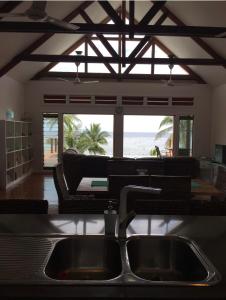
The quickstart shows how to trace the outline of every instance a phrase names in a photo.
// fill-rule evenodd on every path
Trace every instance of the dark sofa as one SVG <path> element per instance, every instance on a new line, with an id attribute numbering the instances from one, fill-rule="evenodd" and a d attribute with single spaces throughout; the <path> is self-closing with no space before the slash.
<path id="1" fill-rule="evenodd" d="M 105 156 L 89 155 L 77 154 L 66 150 L 62 155 L 62 160 L 65 178 L 68 186 L 69 192 L 72 194 L 76 194 L 77 188 L 83 177 L 107 177 L 110 175 L 137 175 L 140 169 L 145 169 L 148 175 L 161 175 L 184 176 L 190 176 L 194 178 L 199 176 L 199 161 L 192 157 L 185 157 L 147 158 L 132 159 L 130 158 L 112 158 Z"/>

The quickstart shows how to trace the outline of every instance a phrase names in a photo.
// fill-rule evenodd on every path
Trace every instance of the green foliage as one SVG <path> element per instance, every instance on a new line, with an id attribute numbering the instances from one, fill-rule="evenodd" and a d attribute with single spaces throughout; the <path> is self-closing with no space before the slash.
<path id="1" fill-rule="evenodd" d="M 108 143 L 106 138 L 110 135 L 106 132 L 101 130 L 100 124 L 91 124 L 89 129 L 88 127 L 83 131 L 81 131 L 82 124 L 80 119 L 76 116 L 72 114 L 65 114 L 63 119 L 64 133 L 64 149 L 70 148 L 74 149 L 79 153 L 83 153 L 87 151 L 91 154 L 99 154 L 103 155 L 107 153 L 102 146 Z M 48 119 L 48 123 L 51 129 L 58 122 L 57 118 Z"/>
<path id="2" fill-rule="evenodd" d="M 157 153 L 156 148 L 152 148 L 149 153 L 150 156 L 157 156 Z"/>
<path id="3" fill-rule="evenodd" d="M 106 152 L 103 147 L 100 146 L 103 145 L 107 144 L 107 140 L 106 138 L 110 135 L 105 131 L 101 131 L 101 127 L 100 124 L 97 124 L 93 123 L 94 124 L 91 124 L 89 130 L 87 127 L 84 132 L 82 132 L 78 140 L 77 145 L 77 149 L 83 153 L 87 151 L 91 154 L 99 154 L 103 155 L 107 153 Z"/>
<path id="4" fill-rule="evenodd" d="M 170 116 L 166 116 L 161 122 L 159 126 L 159 130 L 156 135 L 155 138 L 155 140 L 159 139 L 165 136 L 169 136 L 168 137 L 166 141 L 165 146 L 167 148 L 172 148 L 173 140 L 173 118 Z"/>

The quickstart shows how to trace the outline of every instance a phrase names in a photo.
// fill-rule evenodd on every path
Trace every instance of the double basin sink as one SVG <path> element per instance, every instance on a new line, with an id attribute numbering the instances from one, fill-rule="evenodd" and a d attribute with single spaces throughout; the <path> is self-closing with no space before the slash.
<path id="1" fill-rule="evenodd" d="M 162 285 L 207 286 L 215 284 L 220 280 L 220 276 L 215 268 L 197 245 L 189 239 L 177 236 L 134 236 L 124 240 L 103 236 L 74 236 L 76 237 L 64 238 L 57 241 L 49 258 L 45 268 L 45 275 L 53 280 L 80 284 L 125 285 Z"/>

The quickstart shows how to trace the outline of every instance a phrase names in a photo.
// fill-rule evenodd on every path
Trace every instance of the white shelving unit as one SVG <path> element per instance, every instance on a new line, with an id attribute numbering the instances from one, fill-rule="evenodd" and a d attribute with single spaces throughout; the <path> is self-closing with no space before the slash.
<path id="1" fill-rule="evenodd" d="M 24 178 L 31 173 L 32 169 L 33 152 L 32 149 L 31 122 L 21 121 L 10 121 L 0 120 L 0 143 L 1 147 L 0 162 L 0 189 L 5 190 L 14 184 L 18 182 Z"/>

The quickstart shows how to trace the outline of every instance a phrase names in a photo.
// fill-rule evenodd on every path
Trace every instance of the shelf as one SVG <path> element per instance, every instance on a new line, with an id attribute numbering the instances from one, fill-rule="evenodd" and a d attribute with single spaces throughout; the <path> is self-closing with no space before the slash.
<path id="1" fill-rule="evenodd" d="M 0 188 L 5 190 L 16 182 L 19 182 L 23 178 L 30 174 L 32 169 L 32 153 L 33 155 L 32 147 L 31 122 L 15 121 L 10 121 L 0 120 L 0 125 L 1 139 L 0 141 L 3 146 L 3 151 L 0 160 Z M 5 152 L 4 150 L 5 146 Z"/>

